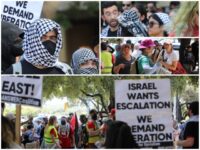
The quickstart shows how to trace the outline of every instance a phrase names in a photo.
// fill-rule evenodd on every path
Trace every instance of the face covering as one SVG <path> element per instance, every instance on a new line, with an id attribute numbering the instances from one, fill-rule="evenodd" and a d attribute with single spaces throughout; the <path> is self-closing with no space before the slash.
<path id="1" fill-rule="evenodd" d="M 98 69 L 94 68 L 80 68 L 77 70 L 77 74 L 98 74 Z"/>
<path id="2" fill-rule="evenodd" d="M 93 120 L 97 120 L 97 114 L 93 114 L 92 117 Z"/>
<path id="3" fill-rule="evenodd" d="M 44 44 L 45 49 L 47 49 L 50 54 L 53 55 L 54 55 L 56 47 L 56 43 L 53 42 L 49 40 L 42 42 L 43 46 Z"/>

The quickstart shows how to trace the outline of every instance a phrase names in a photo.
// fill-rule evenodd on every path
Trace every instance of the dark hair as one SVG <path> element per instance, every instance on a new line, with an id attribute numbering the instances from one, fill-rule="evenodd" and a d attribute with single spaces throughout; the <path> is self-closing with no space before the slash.
<path id="1" fill-rule="evenodd" d="M 136 7 L 141 15 L 141 16 L 145 16 L 144 20 L 142 20 L 142 24 L 143 23 L 146 25 L 148 22 L 147 15 L 147 11 L 144 5 L 140 3 L 136 4 Z"/>
<path id="2" fill-rule="evenodd" d="M 56 120 L 56 116 L 51 116 L 49 119 L 48 125 L 53 125 L 55 120 Z"/>
<path id="3" fill-rule="evenodd" d="M 152 18 L 151 17 L 157 21 L 158 21 L 159 25 L 159 26 L 164 25 L 164 24 L 160 18 L 159 18 L 157 14 L 153 13 L 155 14 L 153 14 L 148 18 Z"/>
<path id="4" fill-rule="evenodd" d="M 178 7 L 180 5 L 180 1 L 171 1 L 169 5 L 170 9 L 172 9 L 172 6 Z"/>
<path id="5" fill-rule="evenodd" d="M 127 44 L 132 44 L 131 40 L 127 40 L 126 43 Z"/>
<path id="6" fill-rule="evenodd" d="M 199 102 L 197 101 L 193 101 L 195 102 L 191 102 L 189 105 L 188 109 L 192 111 L 193 115 L 198 115 L 199 113 Z"/>
<path id="7" fill-rule="evenodd" d="M 29 130 L 33 128 L 33 125 L 32 124 L 28 124 L 27 129 Z"/>
<path id="8" fill-rule="evenodd" d="M 87 121 L 86 115 L 82 114 L 83 115 L 80 115 L 79 121 L 80 119 L 81 123 L 86 123 Z"/>
<path id="9" fill-rule="evenodd" d="M 66 125 L 66 123 L 65 119 L 61 119 L 61 125 Z"/>
<path id="10" fill-rule="evenodd" d="M 1 103 L 1 108 L 4 109 L 5 107 L 5 103 Z"/>
<path id="11" fill-rule="evenodd" d="M 138 148 L 138 146 L 134 140 L 133 135 L 132 135 L 130 127 L 124 122 L 120 121 L 113 121 L 113 122 L 108 124 L 108 129 L 106 133 L 105 147 L 108 148 Z"/>
<path id="12" fill-rule="evenodd" d="M 107 43 L 105 42 L 101 42 L 101 49 L 102 51 L 107 50 Z"/>
<path id="13" fill-rule="evenodd" d="M 116 2 L 112 1 L 113 2 L 103 1 L 105 2 L 101 2 L 101 10 L 102 16 L 104 14 L 103 10 L 106 8 L 108 8 L 114 6 L 116 6 L 119 10 L 119 8 Z"/>
<path id="14" fill-rule="evenodd" d="M 98 112 L 94 109 L 90 110 L 89 114 L 92 114 Z"/>

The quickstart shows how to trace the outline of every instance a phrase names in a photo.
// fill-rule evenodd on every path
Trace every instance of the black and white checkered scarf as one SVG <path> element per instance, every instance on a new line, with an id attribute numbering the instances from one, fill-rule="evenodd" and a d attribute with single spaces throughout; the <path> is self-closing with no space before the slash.
<path id="1" fill-rule="evenodd" d="M 97 68 L 80 68 L 80 65 L 84 63 L 89 60 L 92 60 L 97 62 L 98 64 L 98 60 L 92 50 L 87 48 L 81 48 L 77 50 L 73 53 L 72 58 L 72 60 L 71 65 L 75 74 L 98 74 L 98 66 L 95 67 Z"/>
<path id="2" fill-rule="evenodd" d="M 30 25 L 30 26 L 25 32 L 24 40 L 23 42 L 24 58 L 30 63 L 37 66 L 48 67 L 53 67 L 58 59 L 59 53 L 62 47 L 62 38 L 61 29 L 60 25 L 53 21 L 49 19 L 39 19 L 35 21 Z M 53 55 L 50 54 L 47 49 L 46 50 L 43 44 L 42 45 L 41 37 L 48 32 L 55 30 L 57 31 L 57 36 L 56 49 Z"/>
<path id="3" fill-rule="evenodd" d="M 121 26 L 122 26 L 128 29 L 128 31 L 136 37 L 146 37 L 148 36 L 147 32 L 139 18 L 139 17 L 136 12 L 137 11 L 131 10 L 128 10 L 124 11 L 120 16 L 119 14 L 118 20 Z"/>

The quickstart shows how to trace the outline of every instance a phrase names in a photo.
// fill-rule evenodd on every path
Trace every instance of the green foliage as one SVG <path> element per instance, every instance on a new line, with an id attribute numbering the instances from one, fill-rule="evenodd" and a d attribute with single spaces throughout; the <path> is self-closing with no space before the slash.
<path id="1" fill-rule="evenodd" d="M 70 2 L 72 3 L 67 2 L 67 6 L 68 4 L 69 6 L 66 10 L 58 11 L 55 18 L 55 21 L 62 25 L 66 30 L 72 26 L 72 22 L 70 21 L 74 20 L 79 21 L 90 18 L 98 18 L 99 14 L 99 7 L 98 2 L 80 2 L 76 1 L 78 2 Z"/>
<path id="2" fill-rule="evenodd" d="M 57 76 L 46 76 L 45 78 L 44 76 L 43 93 L 44 99 L 49 99 L 55 96 L 56 97 L 66 97 L 66 96 L 72 100 L 73 100 L 80 97 L 84 99 L 88 98 L 85 93 L 90 94 L 94 95 L 95 94 L 101 94 L 106 105 L 108 105 L 112 96 L 114 96 L 114 80 L 122 80 L 131 79 L 135 80 L 142 79 L 158 79 L 169 78 L 171 81 L 171 86 L 172 96 L 176 96 L 174 95 L 178 94 L 179 98 L 185 90 L 186 86 L 186 85 L 190 85 L 192 87 L 196 90 L 197 90 L 198 81 L 198 77 L 182 76 L 173 77 L 159 76 L 106 76 L 100 76 L 96 77 L 86 76 L 75 76 L 71 77 Z M 99 103 L 99 99 L 98 97 L 94 97 L 95 101 Z M 83 91 L 85 92 L 84 94 Z"/>

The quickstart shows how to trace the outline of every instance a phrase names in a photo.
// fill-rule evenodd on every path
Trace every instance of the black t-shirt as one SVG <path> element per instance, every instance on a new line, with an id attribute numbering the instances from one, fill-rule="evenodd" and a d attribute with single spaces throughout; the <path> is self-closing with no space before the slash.
<path id="1" fill-rule="evenodd" d="M 120 69 L 119 74 L 130 74 L 130 69 L 132 61 L 133 63 L 133 59 L 131 56 L 131 60 L 126 60 L 124 57 L 120 56 L 116 58 L 116 61 L 114 66 L 116 66 L 120 64 L 125 64 L 125 68 L 124 69 Z"/>
<path id="2" fill-rule="evenodd" d="M 185 148 L 190 148 L 192 149 L 197 148 L 195 149 L 199 148 L 199 122 L 188 122 L 185 129 L 184 136 L 184 140 L 188 137 L 194 137 L 194 143 L 192 147 L 182 147 Z"/>
<path id="3" fill-rule="evenodd" d="M 111 37 L 119 37 L 119 36 L 123 37 L 127 36 L 125 37 L 132 37 L 133 35 L 129 32 L 128 31 L 126 28 L 122 27 L 119 28 L 121 28 L 121 32 L 119 34 L 121 35 L 117 35 L 117 32 L 120 32 L 118 30 L 114 31 L 114 32 L 109 29 L 108 31 L 108 35 L 106 36 Z"/>
<path id="4" fill-rule="evenodd" d="M 42 69 L 38 69 L 38 68 L 34 66 L 30 63 L 23 59 L 22 61 L 21 59 L 22 70 L 22 74 L 64 74 L 64 73 L 61 69 L 54 67 Z M 6 70 L 5 74 L 13 74 L 13 66 L 11 66 Z"/>
<path id="5" fill-rule="evenodd" d="M 109 28 L 108 33 L 108 37 L 117 37 L 117 30 L 115 31 L 111 31 Z"/>

